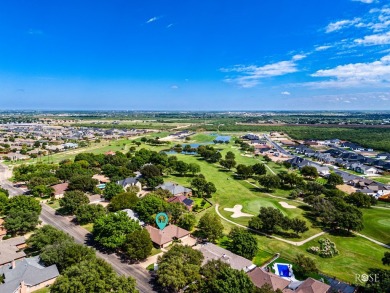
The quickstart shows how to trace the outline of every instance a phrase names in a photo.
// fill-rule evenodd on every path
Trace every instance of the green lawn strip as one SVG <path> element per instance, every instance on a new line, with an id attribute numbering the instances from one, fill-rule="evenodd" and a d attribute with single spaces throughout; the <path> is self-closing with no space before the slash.
<path id="1" fill-rule="evenodd" d="M 190 143 L 191 142 L 202 143 L 209 142 L 213 142 L 213 140 L 217 137 L 206 133 L 199 133 L 190 137 L 191 139 Z"/>
<path id="2" fill-rule="evenodd" d="M 364 228 L 360 233 L 374 239 L 382 242 L 386 244 L 390 244 L 390 208 L 389 210 L 378 208 L 371 208 L 369 209 L 362 209 L 363 214 L 363 218 Z"/>
<path id="3" fill-rule="evenodd" d="M 34 293 L 49 293 L 50 292 L 50 288 L 48 287 L 47 287 L 34 291 Z"/>
<path id="4" fill-rule="evenodd" d="M 59 201 L 59 200 L 50 201 L 50 199 L 47 203 L 50 207 L 56 210 L 60 208 Z"/>
<path id="5" fill-rule="evenodd" d="M 81 227 L 82 227 L 91 233 L 92 233 L 93 227 L 93 223 L 87 223 L 89 224 L 81 225 Z"/>

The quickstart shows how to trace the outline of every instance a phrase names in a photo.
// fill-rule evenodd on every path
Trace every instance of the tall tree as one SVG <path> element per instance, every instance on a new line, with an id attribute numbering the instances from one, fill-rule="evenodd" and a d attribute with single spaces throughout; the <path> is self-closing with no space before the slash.
<path id="1" fill-rule="evenodd" d="M 64 193 L 64 197 L 59 200 L 59 203 L 61 208 L 61 212 L 64 214 L 69 215 L 74 214 L 77 209 L 78 208 L 82 205 L 89 204 L 89 200 L 87 196 L 81 191 L 77 190 L 73 191 L 68 191 Z"/>
<path id="2" fill-rule="evenodd" d="M 200 251 L 192 249 L 190 246 L 174 245 L 170 250 L 161 257 L 158 258 L 157 283 L 167 291 L 177 292 L 191 283 L 200 281 L 201 277 L 200 272 L 200 267 L 203 259 L 203 255 Z"/>
<path id="3" fill-rule="evenodd" d="M 255 256 L 258 250 L 257 241 L 255 237 L 248 231 L 244 229 L 236 227 L 234 227 L 229 234 L 229 238 L 231 239 L 231 242 L 229 246 L 229 250 L 233 252 L 250 260 Z"/>
<path id="4" fill-rule="evenodd" d="M 330 173 L 332 174 L 329 174 L 327 181 L 327 183 L 331 186 L 335 187 L 336 185 L 340 185 L 344 183 L 343 178 L 339 175 L 335 173 Z"/>
<path id="5" fill-rule="evenodd" d="M 220 260 L 211 260 L 201 269 L 201 273 L 204 277 L 199 284 L 200 284 L 200 292 L 207 293 L 234 293 L 238 292 L 245 293 L 252 293 L 254 289 L 254 285 L 248 276 L 244 271 L 240 270 L 236 270 L 230 267 L 230 265 Z"/>
<path id="6" fill-rule="evenodd" d="M 260 185 L 264 186 L 267 190 L 271 190 L 280 186 L 280 180 L 278 176 L 276 175 L 261 175 L 263 176 L 259 176 L 258 180 Z"/>
<path id="7" fill-rule="evenodd" d="M 198 226 L 201 237 L 205 238 L 212 242 L 213 242 L 222 236 L 223 232 L 223 226 L 219 217 L 215 214 L 209 213 L 205 213 L 200 219 Z"/>
<path id="8" fill-rule="evenodd" d="M 106 200 L 110 200 L 115 196 L 120 193 L 123 193 L 123 187 L 119 185 L 114 182 L 110 182 L 108 183 L 107 183 L 105 188 L 103 192 L 104 197 Z"/>
<path id="9" fill-rule="evenodd" d="M 303 176 L 309 178 L 317 178 L 319 175 L 317 169 L 313 166 L 303 166 L 300 171 Z"/>
<path id="10" fill-rule="evenodd" d="M 93 223 L 96 219 L 106 214 L 106 210 L 102 205 L 98 204 L 84 204 L 80 206 L 75 210 L 76 221 L 81 225 L 84 225 L 89 223 Z"/>
<path id="11" fill-rule="evenodd" d="M 136 194 L 137 193 L 131 192 L 123 192 L 114 196 L 111 200 L 109 206 L 108 204 L 108 209 L 111 211 L 116 211 L 126 209 L 132 209 L 138 203 L 139 199 Z"/>
<path id="12" fill-rule="evenodd" d="M 256 175 L 265 175 L 267 173 L 265 165 L 261 163 L 257 163 L 252 166 L 252 168 L 253 170 Z"/>
<path id="13" fill-rule="evenodd" d="M 116 213 L 109 213 L 97 219 L 94 224 L 92 233 L 94 237 L 95 241 L 104 247 L 110 249 L 115 249 L 122 246 L 125 243 L 127 235 L 137 230 L 141 229 L 138 223 L 128 217 L 126 213 L 122 212 L 118 212 Z"/>
<path id="14" fill-rule="evenodd" d="M 41 252 L 43 248 L 49 245 L 52 245 L 56 243 L 59 243 L 67 241 L 72 241 L 72 238 L 67 234 L 49 225 L 44 225 L 43 227 L 39 229 L 30 237 L 26 241 L 29 247 L 34 251 Z"/>
<path id="15" fill-rule="evenodd" d="M 130 234 L 128 234 L 125 244 L 123 246 L 123 250 L 125 254 L 129 259 L 133 261 L 137 261 L 145 259 L 149 256 L 152 250 L 153 246 L 149 233 L 145 228 L 140 230 L 136 230 Z"/>

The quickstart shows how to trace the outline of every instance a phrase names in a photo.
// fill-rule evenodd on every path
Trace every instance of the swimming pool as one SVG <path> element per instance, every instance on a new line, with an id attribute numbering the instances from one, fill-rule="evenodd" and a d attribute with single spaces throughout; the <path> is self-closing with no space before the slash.
<path id="1" fill-rule="evenodd" d="M 288 265 L 284 264 L 277 264 L 277 268 L 278 270 L 279 276 L 284 277 L 288 277 L 292 276 L 290 274 L 290 270 Z"/>

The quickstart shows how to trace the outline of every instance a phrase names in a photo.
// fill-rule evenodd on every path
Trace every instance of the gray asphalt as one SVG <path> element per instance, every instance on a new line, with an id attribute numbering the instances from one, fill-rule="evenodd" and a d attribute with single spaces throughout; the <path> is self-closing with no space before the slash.
<path id="1" fill-rule="evenodd" d="M 13 183 L 8 180 L 8 177 L 12 176 L 12 172 L 9 170 L 8 166 L 4 165 L 5 164 L 0 164 L 0 186 L 5 189 L 8 190 L 10 198 L 11 197 L 19 195 L 24 194 L 24 190 L 16 187 L 14 187 Z"/>
<path id="2" fill-rule="evenodd" d="M 130 265 L 121 261 L 119 257 L 115 254 L 104 254 L 98 251 L 96 251 L 97 256 L 103 259 L 111 265 L 116 272 L 120 275 L 128 276 L 133 277 L 136 281 L 136 286 L 139 292 L 146 293 L 151 292 L 155 292 L 152 287 L 149 283 L 151 277 L 148 271 L 139 265 Z M 79 226 L 72 223 L 69 218 L 61 216 L 55 214 L 55 210 L 48 206 L 42 203 L 42 211 L 40 217 L 42 221 L 46 224 L 50 225 L 65 232 L 74 238 L 75 242 L 82 244 L 87 245 L 87 241 L 89 232 L 85 229 Z"/>

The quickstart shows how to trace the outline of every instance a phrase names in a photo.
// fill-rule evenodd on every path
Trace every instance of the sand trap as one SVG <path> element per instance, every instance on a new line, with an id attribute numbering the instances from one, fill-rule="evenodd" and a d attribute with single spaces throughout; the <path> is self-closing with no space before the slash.
<path id="1" fill-rule="evenodd" d="M 283 208 L 290 209 L 294 209 L 297 207 L 292 205 L 291 205 L 285 202 L 279 202 Z"/>
<path id="2" fill-rule="evenodd" d="M 251 217 L 254 215 L 241 212 L 241 211 L 243 207 L 242 205 L 236 205 L 232 208 L 224 208 L 225 211 L 233 212 L 234 213 L 230 216 L 233 218 L 246 217 Z"/>

